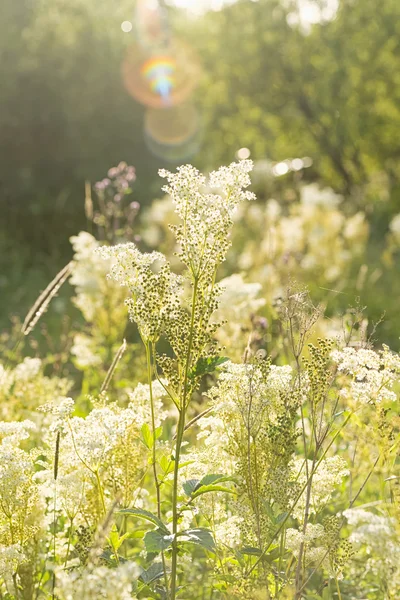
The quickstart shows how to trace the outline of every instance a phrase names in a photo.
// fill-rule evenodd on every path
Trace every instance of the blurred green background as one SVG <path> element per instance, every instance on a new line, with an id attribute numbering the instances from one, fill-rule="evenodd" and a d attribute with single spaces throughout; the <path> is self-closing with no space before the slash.
<path id="1" fill-rule="evenodd" d="M 172 34 L 189 43 L 203 67 L 192 100 L 202 118 L 201 146 L 188 160 L 205 171 L 234 160 L 239 148 L 248 148 L 254 161 L 283 161 L 289 158 L 309 156 L 314 163 L 300 175 L 302 180 L 330 188 L 344 197 L 342 209 L 347 217 L 363 210 L 371 227 L 367 248 L 362 260 L 372 272 L 379 270 L 379 280 L 364 287 L 359 301 L 367 306 L 371 322 L 386 312 L 385 322 L 378 327 L 378 338 L 399 349 L 400 316 L 397 305 L 400 292 L 398 247 L 388 236 L 391 221 L 400 211 L 400 2 L 396 0 L 241 0 L 226 2 L 180 0 L 162 3 Z M 135 33 L 123 33 L 120 23 L 134 20 L 135 2 L 124 0 L 1 0 L 0 25 L 0 325 L 7 328 L 11 314 L 24 315 L 38 293 L 72 256 L 69 237 L 86 227 L 84 208 L 84 182 L 102 179 L 110 167 L 123 160 L 137 168 L 133 197 L 143 207 L 161 194 L 157 169 L 176 166 L 151 154 L 143 139 L 144 108 L 129 95 L 122 84 L 121 63 Z M 293 186 L 293 174 L 287 173 L 267 189 L 258 190 L 261 202 L 271 196 L 279 198 L 286 186 Z M 336 302 L 352 304 L 357 293 L 356 285 Z M 361 261 L 353 267 L 355 281 Z"/>

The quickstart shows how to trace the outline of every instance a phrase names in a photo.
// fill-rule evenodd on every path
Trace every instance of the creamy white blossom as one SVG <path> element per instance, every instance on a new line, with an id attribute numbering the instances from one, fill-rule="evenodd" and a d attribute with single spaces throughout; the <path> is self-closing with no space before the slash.
<path id="1" fill-rule="evenodd" d="M 97 600 L 101 599 L 108 600 L 130 600 L 134 597 L 132 584 L 134 580 L 139 574 L 137 566 L 131 562 L 119 566 L 114 569 L 110 569 L 104 566 L 90 567 L 83 571 L 73 570 L 69 572 L 61 569 L 57 572 L 57 586 L 56 590 L 57 596 L 61 600 Z"/>
<path id="2" fill-rule="evenodd" d="M 344 385 L 341 391 L 341 395 L 345 398 L 354 400 L 355 402 L 366 403 L 379 403 L 386 400 L 391 401 L 395 401 L 397 396 L 393 388 L 395 382 L 399 379 L 400 373 L 400 356 L 391 352 L 387 346 L 378 352 L 369 349 L 361 348 L 357 350 L 351 347 L 347 347 L 342 350 L 333 350 L 332 357 L 337 366 L 339 371 L 350 376 L 350 381 L 348 385 Z"/>

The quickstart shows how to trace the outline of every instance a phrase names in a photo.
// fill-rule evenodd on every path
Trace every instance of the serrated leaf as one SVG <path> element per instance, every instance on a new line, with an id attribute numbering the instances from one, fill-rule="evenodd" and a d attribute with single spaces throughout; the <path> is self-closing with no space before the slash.
<path id="1" fill-rule="evenodd" d="M 117 514 L 121 514 L 129 516 L 133 516 L 137 517 L 142 518 L 158 526 L 158 528 L 169 536 L 170 532 L 164 523 L 155 515 L 149 511 L 139 508 L 129 508 L 127 509 L 122 509 L 116 512 Z"/>
<path id="2" fill-rule="evenodd" d="M 183 531 L 178 535 L 187 538 L 185 541 L 199 545 L 208 550 L 214 551 L 215 547 L 215 543 L 212 534 L 210 530 L 202 528 L 196 528 Z"/>
<path id="3" fill-rule="evenodd" d="M 182 486 L 184 491 L 186 495 L 190 497 L 192 494 L 197 488 L 200 482 L 198 479 L 192 479 L 184 482 Z"/>
<path id="4" fill-rule="evenodd" d="M 195 366 L 189 374 L 189 378 L 193 379 L 195 377 L 201 376 L 205 374 L 214 372 L 216 368 L 229 360 L 228 358 L 224 357 L 206 357 L 208 358 L 201 357 L 197 362 Z"/>
<path id="5" fill-rule="evenodd" d="M 149 554 L 155 553 L 156 554 L 170 547 L 175 536 L 169 533 L 165 535 L 165 531 L 160 529 L 156 529 L 154 530 L 148 531 L 144 537 L 144 541 L 146 549 Z"/>
<path id="6" fill-rule="evenodd" d="M 162 436 L 163 430 L 163 426 L 161 425 L 155 429 L 155 438 L 156 440 L 160 438 Z"/>

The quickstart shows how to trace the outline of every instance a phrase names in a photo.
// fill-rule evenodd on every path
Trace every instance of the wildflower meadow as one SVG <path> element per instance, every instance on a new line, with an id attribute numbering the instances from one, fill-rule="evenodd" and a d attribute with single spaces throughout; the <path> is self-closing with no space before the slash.
<path id="1" fill-rule="evenodd" d="M 400 357 L 385 344 L 377 346 L 361 305 L 327 317 L 322 299 L 317 304 L 302 281 L 289 278 L 283 256 L 294 243 L 300 248 L 309 234 L 311 219 L 343 219 L 334 194 L 325 192 L 329 202 L 303 202 L 284 217 L 272 201 L 263 212 L 249 186 L 253 162 L 244 159 L 204 176 L 190 164 L 160 174 L 166 181 L 163 214 L 172 217 L 168 231 L 154 219 L 152 240 L 133 232 L 138 203 L 128 201 L 135 172 L 124 163 L 109 171 L 109 177 L 87 191 L 85 206 L 92 232 L 82 231 L 71 239 L 74 257 L 41 294 L 23 322 L 16 322 L 11 333 L 3 338 L 3 356 L 0 371 L 0 597 L 8 600 L 49 599 L 68 600 L 189 599 L 392 599 L 400 598 L 400 570 L 399 405 Z M 69 284 L 73 289 L 72 303 L 80 314 L 79 326 L 66 337 L 59 328 L 60 348 L 49 349 L 42 356 L 24 353 L 30 338 L 45 321 L 58 294 Z M 305 265 L 317 261 L 333 280 L 345 276 L 347 256 L 343 250 L 351 239 L 361 248 L 367 235 L 365 219 L 356 215 L 332 241 L 338 251 L 326 258 L 311 245 L 301 254 Z M 260 230 L 245 246 L 240 230 L 249 218 Z M 268 264 L 265 244 L 276 244 L 275 259 Z M 269 242 L 264 238 L 264 220 L 269 220 Z M 245 277 L 245 261 L 252 265 Z M 293 234 L 285 234 L 293 221 Z M 152 242 L 164 250 L 151 249 Z"/>

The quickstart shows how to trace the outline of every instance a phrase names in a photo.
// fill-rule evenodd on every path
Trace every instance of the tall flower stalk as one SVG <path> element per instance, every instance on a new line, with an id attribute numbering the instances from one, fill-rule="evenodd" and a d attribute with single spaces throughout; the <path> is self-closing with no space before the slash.
<path id="1" fill-rule="evenodd" d="M 249 172 L 252 167 L 251 161 L 241 161 L 211 173 L 208 180 L 190 165 L 178 168 L 176 174 L 161 170 L 159 174 L 169 182 L 163 189 L 172 197 L 180 223 L 173 228 L 179 248 L 178 255 L 184 267 L 183 275 L 179 277 L 173 273 L 166 258 L 159 253 L 142 254 L 134 244 L 123 244 L 112 247 L 103 247 L 100 251 L 103 257 L 114 259 L 110 276 L 130 290 L 126 301 L 130 318 L 137 325 L 146 350 L 152 428 L 152 467 L 157 499 L 157 517 L 162 518 L 161 483 L 157 474 L 157 457 L 154 407 L 151 396 L 153 365 L 156 376 L 159 367 L 167 381 L 165 388 L 177 408 L 178 417 L 173 456 L 174 461 L 171 505 L 172 519 L 171 568 L 168 593 L 171 600 L 175 600 L 177 590 L 180 512 L 178 503 L 180 461 L 187 414 L 192 394 L 198 386 L 206 364 L 216 364 L 218 349 L 214 336 L 218 324 L 210 321 L 218 305 L 219 288 L 216 283 L 217 269 L 225 257 L 230 244 L 229 233 L 233 223 L 232 217 L 239 203 L 253 198 L 252 193 L 243 190 L 250 184 Z M 157 354 L 157 345 L 161 337 L 169 343 L 170 352 L 162 355 Z M 164 553 L 162 552 L 164 579 L 168 581 Z M 191 298 L 187 298 L 186 291 L 191 288 Z"/>

